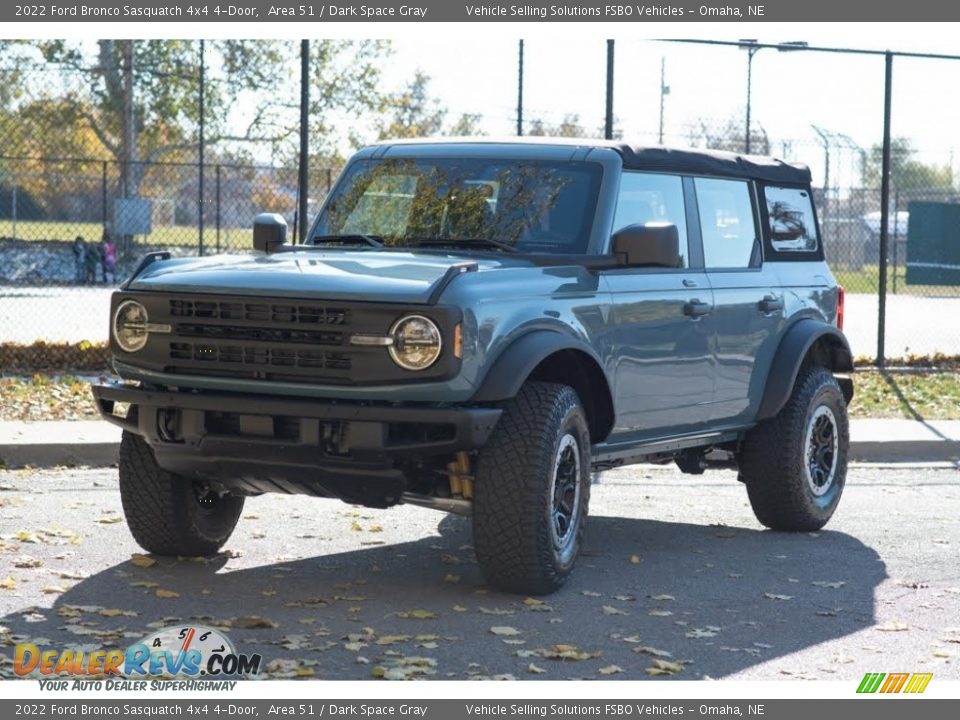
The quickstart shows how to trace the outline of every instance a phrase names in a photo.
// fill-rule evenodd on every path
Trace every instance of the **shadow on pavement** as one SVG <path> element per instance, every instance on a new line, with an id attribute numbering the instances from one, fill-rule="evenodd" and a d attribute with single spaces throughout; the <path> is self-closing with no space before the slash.
<path id="1" fill-rule="evenodd" d="M 389 653 L 433 658 L 437 679 L 510 674 L 519 679 L 642 679 L 655 659 L 640 646 L 667 652 L 685 668 L 674 677 L 682 679 L 718 678 L 861 630 L 874 619 L 874 590 L 887 574 L 877 553 L 849 535 L 826 531 L 816 534 L 783 534 L 751 529 L 604 517 L 591 517 L 585 551 L 567 586 L 538 605 L 485 588 L 473 559 L 468 520 L 447 516 L 438 521 L 440 535 L 398 545 L 374 545 L 360 550 L 234 570 L 223 555 L 205 562 L 159 558 L 154 566 L 143 568 L 126 561 L 85 579 L 58 598 L 52 610 L 27 608 L 0 618 L 14 641 L 44 642 L 62 649 L 79 645 L 125 648 L 159 626 L 192 623 L 224 627 L 240 652 L 261 652 L 266 663 L 282 658 L 297 661 L 323 679 L 364 679 Z M 600 656 L 563 661 L 525 653 L 562 644 Z M 105 616 L 95 607 L 77 610 L 77 605 L 135 611 L 138 616 Z M 436 617 L 401 617 L 398 612 L 425 610 Z M 255 615 L 274 627 L 242 627 Z M 495 635 L 491 627 L 514 627 L 516 635 Z M 176 592 L 179 597 L 157 598 L 157 590 Z M 384 645 L 384 636 L 408 636 Z M 597 674 L 613 664 L 623 671 Z M 547 672 L 530 674 L 530 662 Z M 2 652 L 12 659 L 12 646 Z M 8 662 L 3 674 L 13 674 Z"/>

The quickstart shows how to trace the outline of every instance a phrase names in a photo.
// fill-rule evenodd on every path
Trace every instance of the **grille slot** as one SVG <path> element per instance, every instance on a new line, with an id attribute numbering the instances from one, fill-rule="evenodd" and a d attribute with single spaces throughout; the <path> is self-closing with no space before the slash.
<path id="1" fill-rule="evenodd" d="M 321 305 L 294 303 L 171 299 L 169 303 L 170 317 L 175 318 L 187 318 L 229 320 L 248 322 L 256 322 L 338 326 L 347 326 L 351 322 L 348 309 Z"/>
<path id="2" fill-rule="evenodd" d="M 292 368 L 348 371 L 351 367 L 351 357 L 344 353 L 283 347 L 226 345 L 207 343 L 171 342 L 169 346 L 170 360 L 193 363 L 214 363 L 230 366 L 244 366 L 252 368 Z"/>

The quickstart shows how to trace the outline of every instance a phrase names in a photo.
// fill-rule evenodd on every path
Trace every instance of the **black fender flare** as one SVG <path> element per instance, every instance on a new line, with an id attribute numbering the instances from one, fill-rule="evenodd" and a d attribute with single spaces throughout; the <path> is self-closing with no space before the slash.
<path id="1" fill-rule="evenodd" d="M 477 391 L 471 399 L 474 402 L 497 402 L 515 397 L 523 384 L 538 365 L 544 360 L 558 351 L 569 350 L 577 350 L 589 356 L 602 369 L 602 364 L 591 347 L 577 338 L 554 331 L 546 330 L 533 330 L 514 340 L 496 359 L 493 365 L 481 382 Z"/>
<path id="2" fill-rule="evenodd" d="M 774 417 L 789 399 L 802 365 L 810 349 L 819 341 L 824 340 L 829 352 L 830 368 L 833 372 L 848 373 L 853 371 L 852 354 L 848 342 L 842 332 L 831 324 L 812 318 L 802 318 L 793 324 L 786 332 L 775 353 L 757 414 L 757 421 Z M 847 401 L 852 398 L 852 382 L 840 383 Z"/>

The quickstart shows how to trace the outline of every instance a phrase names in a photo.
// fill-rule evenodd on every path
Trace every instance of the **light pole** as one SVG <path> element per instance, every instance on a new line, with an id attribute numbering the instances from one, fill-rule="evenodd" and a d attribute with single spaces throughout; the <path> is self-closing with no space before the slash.
<path id="1" fill-rule="evenodd" d="M 752 63 L 754 55 L 763 48 L 757 44 L 757 39 L 739 39 L 740 47 L 746 50 L 748 59 L 747 66 L 747 81 L 746 100 L 745 123 L 745 133 L 744 152 L 749 155 L 751 151 L 751 109 L 752 87 Z"/>
<path id="2" fill-rule="evenodd" d="M 752 94 L 752 62 L 755 54 L 768 45 L 759 44 L 756 39 L 739 39 L 738 46 L 747 51 L 747 83 L 745 119 L 745 133 L 744 150 L 747 155 L 751 153 L 751 116 Z M 805 41 L 790 41 L 776 44 L 776 49 L 782 52 L 807 48 L 809 44 Z"/>

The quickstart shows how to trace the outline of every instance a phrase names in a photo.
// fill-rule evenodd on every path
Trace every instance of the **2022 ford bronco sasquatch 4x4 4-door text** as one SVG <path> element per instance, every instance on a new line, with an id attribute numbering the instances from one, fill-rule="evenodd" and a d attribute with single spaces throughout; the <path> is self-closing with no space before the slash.
<path id="1" fill-rule="evenodd" d="M 489 584 L 513 592 L 546 593 L 557 589 L 571 572 L 583 539 L 592 472 L 631 463 L 674 460 L 683 472 L 697 473 L 714 464 L 737 468 L 759 522 L 778 531 L 811 531 L 826 524 L 844 490 L 852 357 L 842 332 L 843 296 L 825 262 L 806 168 L 769 158 L 598 142 L 460 141 L 386 143 L 366 148 L 350 159 L 302 244 L 290 244 L 281 216 L 258 215 L 251 254 L 181 259 L 151 254 L 112 299 L 111 347 L 119 380 L 94 386 L 102 415 L 121 426 L 120 487 L 125 515 L 136 542 L 150 552 L 172 555 L 214 554 L 231 535 L 247 496 L 270 492 L 308 494 L 374 507 L 411 503 L 471 516 L 476 557 Z"/>

